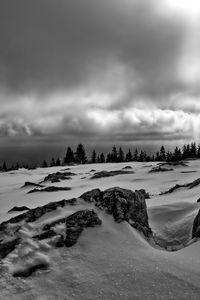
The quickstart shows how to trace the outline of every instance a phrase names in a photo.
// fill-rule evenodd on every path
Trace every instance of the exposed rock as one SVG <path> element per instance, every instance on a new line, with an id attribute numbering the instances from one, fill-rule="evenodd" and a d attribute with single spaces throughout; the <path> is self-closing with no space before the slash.
<path id="1" fill-rule="evenodd" d="M 153 167 L 149 172 L 150 173 L 163 172 L 174 171 L 174 169 L 172 168 L 166 168 L 159 166 L 155 166 L 157 167 Z"/>
<path id="2" fill-rule="evenodd" d="M 189 165 L 185 162 L 181 161 L 171 161 L 167 162 L 163 162 L 158 164 L 161 166 L 167 166 L 165 165 L 170 166 L 177 167 L 178 166 L 182 166 L 186 167 Z"/>
<path id="3" fill-rule="evenodd" d="M 28 194 L 30 193 L 39 192 L 53 192 L 64 191 L 68 191 L 72 189 L 69 187 L 60 187 L 54 186 L 50 186 L 48 187 L 47 187 L 40 189 L 35 188 L 35 189 L 29 191 Z"/>
<path id="4" fill-rule="evenodd" d="M 76 175 L 75 173 L 69 172 L 55 172 L 57 173 L 53 173 L 46 176 L 42 182 L 44 182 L 51 181 L 52 183 L 55 182 L 59 182 L 61 180 L 69 180 L 72 178 L 70 177 Z"/>
<path id="5" fill-rule="evenodd" d="M 197 203 L 199 203 L 200 202 L 200 198 L 198 198 Z"/>
<path id="6" fill-rule="evenodd" d="M 152 237 L 152 232 L 149 226 L 146 203 L 145 202 L 146 190 L 135 191 L 135 192 L 117 187 L 114 187 L 103 191 L 95 189 L 85 193 L 79 197 L 88 202 L 92 202 L 100 209 L 112 215 L 115 221 L 119 223 L 125 221 L 129 222 L 130 225 L 143 233 L 145 237 Z M 74 245 L 84 229 L 84 228 L 96 226 L 101 224 L 101 221 L 95 211 L 86 209 L 84 210 L 78 211 L 69 216 L 55 220 L 41 228 L 38 234 L 32 237 L 39 240 L 48 239 L 55 241 L 54 246 L 59 247 L 65 246 L 70 247 Z M 4 257 L 9 253 L 14 250 L 20 241 L 18 233 L 20 229 L 24 224 L 35 221 L 47 213 L 57 209 L 59 207 L 63 207 L 66 205 L 74 205 L 78 199 L 71 199 L 69 200 L 62 200 L 58 202 L 53 202 L 43 206 L 32 209 L 0 224 L 1 237 L 3 242 L 0 246 L 0 257 Z M 12 237 L 17 237 L 9 242 L 8 240 Z M 32 269 L 30 269 L 28 274 L 32 274 Z M 16 275 L 14 276 L 23 276 L 23 273 Z M 59 224 L 63 224 L 60 230 Z"/>
<path id="7" fill-rule="evenodd" d="M 60 179 L 54 178 L 50 181 L 53 183 L 61 182 L 60 181 Z"/>
<path id="8" fill-rule="evenodd" d="M 192 171 L 182 171 L 179 173 L 187 173 L 185 174 L 190 173 L 196 173 L 198 171 L 194 170 L 190 170 Z"/>
<path id="9" fill-rule="evenodd" d="M 192 233 L 192 238 L 200 238 L 200 209 L 197 215 L 194 220 L 193 224 Z"/>
<path id="10" fill-rule="evenodd" d="M 103 194 L 100 189 L 95 189 L 91 190 L 87 192 L 86 192 L 79 197 L 83 199 L 87 202 L 95 202 L 97 203 L 101 201 L 102 195 Z"/>
<path id="11" fill-rule="evenodd" d="M 25 278 L 28 277 L 38 270 L 46 270 L 48 266 L 47 264 L 43 263 L 40 263 L 36 264 L 27 268 L 14 272 L 13 275 L 15 277 L 21 277 Z"/>
<path id="12" fill-rule="evenodd" d="M 96 172 L 96 170 L 95 169 L 91 169 L 90 172 Z"/>
<path id="13" fill-rule="evenodd" d="M 125 170 L 128 169 L 132 169 L 132 167 L 130 166 L 126 166 L 121 169 Z"/>
<path id="14" fill-rule="evenodd" d="M 133 192 L 133 191 L 116 187 L 105 190 L 103 193 L 99 189 L 95 189 L 85 193 L 79 197 L 88 202 L 94 202 L 96 206 L 102 209 L 105 209 L 107 213 L 112 214 L 116 222 L 128 221 L 133 227 L 143 232 L 146 237 L 151 236 L 151 230 L 149 226 L 148 221 L 147 209 L 145 201 L 145 194 L 146 194 L 145 190 L 137 191 Z"/>
<path id="15" fill-rule="evenodd" d="M 63 235 L 60 236 L 60 237 L 56 242 L 55 246 L 58 247 L 64 246 L 69 247 L 73 246 L 77 241 L 84 228 L 98 226 L 96 225 L 101 225 L 101 221 L 98 216 L 97 213 L 92 210 L 82 210 L 74 213 L 66 218 L 61 219 L 45 225 L 43 229 L 44 230 L 46 230 L 39 235 L 33 237 L 40 240 L 49 238 L 54 236 L 58 234 L 53 230 L 54 226 L 61 223 L 65 223 L 66 231 L 65 239 Z"/>
<path id="16" fill-rule="evenodd" d="M 51 202 L 43 206 L 32 209 L 29 210 L 29 211 L 19 215 L 12 218 L 7 221 L 2 222 L 0 225 L 0 231 L 2 231 L 6 229 L 8 223 L 18 223 L 23 221 L 27 222 L 27 223 L 36 221 L 39 218 L 46 213 L 49 212 L 56 210 L 59 207 L 63 207 L 66 205 L 73 205 L 75 204 L 77 200 L 76 198 L 71 198 L 73 199 L 66 200 L 64 199 L 60 201 L 56 202 Z"/>
<path id="17" fill-rule="evenodd" d="M 0 245 L 0 257 L 1 259 L 6 257 L 9 253 L 13 251 L 18 244 L 19 244 L 20 240 L 19 238 L 15 238 L 15 239 L 5 242 L 1 244 Z"/>
<path id="18" fill-rule="evenodd" d="M 31 209 L 25 206 L 14 206 L 13 208 L 8 211 L 8 213 L 15 212 L 20 212 L 25 210 L 29 210 Z"/>
<path id="19" fill-rule="evenodd" d="M 34 187 L 32 186 L 37 187 L 45 187 L 43 185 L 31 182 L 26 181 L 22 187 L 22 188 L 25 187 Z"/>
<path id="20" fill-rule="evenodd" d="M 149 193 L 144 190 L 146 189 L 140 189 L 139 192 L 143 194 L 145 199 L 150 199 L 150 197 Z"/>
<path id="21" fill-rule="evenodd" d="M 119 175 L 132 174 L 135 172 L 131 171 L 121 170 L 117 170 L 115 171 L 103 171 L 97 172 L 90 178 L 92 179 L 96 179 L 105 177 L 109 177 Z"/>
<path id="22" fill-rule="evenodd" d="M 166 191 L 161 193 L 161 195 L 162 195 L 166 194 L 171 193 L 181 188 L 184 188 L 191 189 L 199 185 L 200 183 L 200 178 L 197 179 L 192 182 L 185 184 L 181 185 L 177 184 L 173 187 Z"/>

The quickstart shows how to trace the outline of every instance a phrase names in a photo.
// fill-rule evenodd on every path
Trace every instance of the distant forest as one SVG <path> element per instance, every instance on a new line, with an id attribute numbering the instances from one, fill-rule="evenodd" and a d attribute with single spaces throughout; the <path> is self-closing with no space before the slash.
<path id="1" fill-rule="evenodd" d="M 112 150 L 106 154 L 102 153 L 97 153 L 95 149 L 92 152 L 91 157 L 87 157 L 85 149 L 83 145 L 80 143 L 74 152 L 71 147 L 68 147 L 66 153 L 65 157 L 61 158 L 56 158 L 52 157 L 50 163 L 45 160 L 38 166 L 31 167 L 27 165 L 23 165 L 18 162 L 10 167 L 8 167 L 5 161 L 1 167 L 0 165 L 0 171 L 5 171 L 16 170 L 20 168 L 32 169 L 38 167 L 44 167 L 42 168 L 57 166 L 71 165 L 75 164 L 96 163 L 109 163 L 134 162 L 167 161 L 167 162 L 174 161 L 179 161 L 187 159 L 200 159 L 200 144 L 197 146 L 195 142 L 194 142 L 190 144 L 184 144 L 182 149 L 176 146 L 173 151 L 165 150 L 165 146 L 161 146 L 160 150 L 154 154 L 150 155 L 145 152 L 144 150 L 138 151 L 137 148 L 132 152 L 130 148 L 126 154 L 120 146 L 117 150 L 117 146 L 113 146 Z"/>

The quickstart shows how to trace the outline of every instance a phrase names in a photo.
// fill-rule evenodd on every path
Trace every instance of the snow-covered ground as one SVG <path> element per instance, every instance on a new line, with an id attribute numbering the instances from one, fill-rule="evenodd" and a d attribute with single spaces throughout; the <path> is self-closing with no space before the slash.
<path id="1" fill-rule="evenodd" d="M 1 262 L 0 289 L 1 287 L 0 299 L 37 299 L 41 300 L 54 299 L 85 300 L 102 299 L 199 299 L 200 291 L 200 284 L 199 280 L 200 272 L 200 242 L 194 243 L 177 251 L 173 252 L 153 247 L 146 241 L 142 235 L 125 222 L 119 224 L 115 223 L 112 217 L 103 212 L 98 212 L 102 222 L 101 226 L 84 230 L 76 245 L 70 248 L 53 248 L 45 242 L 34 242 L 29 237 L 29 233 L 35 230 L 39 222 L 45 223 L 46 216 L 39 219 L 33 227 L 25 228 L 21 234 L 24 238 L 24 243 L 16 250 Z M 83 193 L 95 188 L 105 189 L 118 186 L 124 188 L 134 190 L 145 189 L 150 195 L 150 199 L 146 199 L 150 226 L 157 237 L 170 249 L 170 245 L 178 243 L 184 246 L 191 237 L 192 223 L 200 207 L 196 200 L 200 198 L 200 185 L 190 189 L 183 188 L 166 195 L 159 194 L 178 184 L 183 184 L 191 182 L 200 177 L 200 161 L 189 161 L 187 166 L 175 166 L 173 171 L 153 173 L 148 172 L 158 163 L 95 164 L 76 166 L 71 166 L 69 171 L 75 173 L 71 180 L 64 180 L 58 183 L 45 182 L 45 186 L 71 187 L 70 191 L 27 193 L 32 187 L 21 188 L 25 181 L 40 183 L 46 175 L 66 169 L 66 167 L 41 168 L 34 170 L 21 170 L 5 173 L 0 173 L 0 222 L 7 220 L 20 213 L 7 213 L 14 206 L 25 206 L 32 208 L 56 201 L 78 197 Z M 14 278 L 11 271 L 20 267 L 30 261 L 30 253 L 33 261 L 38 260 L 48 264 L 48 270 L 38 271 L 26 279 Z M 131 166 L 134 173 L 96 179 L 91 179 L 92 174 L 91 170 L 100 171 L 120 170 L 126 166 Z M 48 220 L 56 218 L 56 214 L 61 216 L 70 214 L 86 205 L 80 203 L 77 207 L 69 206 L 48 215 Z"/>

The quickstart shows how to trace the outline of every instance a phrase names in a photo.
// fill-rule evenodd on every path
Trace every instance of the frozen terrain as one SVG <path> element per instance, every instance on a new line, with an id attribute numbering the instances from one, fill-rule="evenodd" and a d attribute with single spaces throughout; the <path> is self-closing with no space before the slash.
<path id="1" fill-rule="evenodd" d="M 152 168 L 157 167 L 158 163 L 141 163 L 93 164 L 67 167 L 40 168 L 35 170 L 28 170 L 22 169 L 12 172 L 0 173 L 0 224 L 24 212 L 7 212 L 15 206 L 19 207 L 24 206 L 31 209 L 64 199 L 78 198 L 82 194 L 95 188 L 103 190 L 113 187 L 118 187 L 135 191 L 136 190 L 145 189 L 151 197 L 146 202 L 150 226 L 153 232 L 154 242 L 145 238 L 143 234 L 135 229 L 127 222 L 116 223 L 111 215 L 95 207 L 93 203 L 88 203 L 79 198 L 76 205 L 67 205 L 50 212 L 46 213 L 33 222 L 24 224 L 18 232 L 21 242 L 14 250 L 1 260 L 0 292 L 0 299 L 13 299 L 17 300 L 34 299 L 42 300 L 53 299 L 72 299 L 76 300 L 113 299 L 199 299 L 200 291 L 200 243 L 197 238 L 192 240 L 192 232 L 193 222 L 199 210 L 200 204 L 196 202 L 200 197 L 200 183 L 191 188 L 182 185 L 192 183 L 200 177 L 200 161 L 188 161 L 186 165 L 179 166 L 163 166 L 171 170 L 155 172 L 149 172 Z M 34 235 L 38 234 L 41 226 L 69 216 L 83 209 L 94 210 L 103 224 L 93 227 L 89 227 L 82 232 L 76 244 L 69 248 L 64 247 L 54 248 L 51 239 L 37 240 L 33 239 Z M 58 172 L 71 172 L 66 179 L 62 179 L 58 182 L 44 179 L 47 175 Z M 43 267 L 35 271 L 31 275 L 25 278 L 12 275 L 39 264 Z M 118 172 L 111 172 L 108 176 L 91 179 L 94 174 L 105 170 L 110 171 L 126 170 L 123 175 Z M 66 190 L 48 192 L 39 190 L 49 186 L 71 188 Z M 54 226 L 56 233 L 62 233 L 64 229 L 61 223 Z M 40 184 L 44 187 L 37 187 L 29 185 L 23 186 L 25 182 Z M 169 193 L 163 194 L 178 184 L 180 187 Z M 14 232 L 15 224 L 10 224 L 10 232 Z M 35 188 L 40 191 L 28 193 Z M 133 168 L 124 168 L 128 166 Z"/>

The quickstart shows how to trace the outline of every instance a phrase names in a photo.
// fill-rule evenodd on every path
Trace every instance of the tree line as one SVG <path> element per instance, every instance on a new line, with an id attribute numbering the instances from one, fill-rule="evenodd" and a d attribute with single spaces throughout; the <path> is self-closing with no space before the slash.
<path id="1" fill-rule="evenodd" d="M 116 145 L 112 147 L 111 151 L 106 154 L 102 152 L 98 154 L 94 148 L 92 152 L 91 157 L 87 157 L 85 149 L 83 145 L 81 144 L 78 145 L 76 151 L 73 151 L 71 147 L 68 147 L 66 153 L 65 157 L 62 159 L 57 158 L 56 161 L 53 157 L 49 165 L 50 166 L 57 166 L 71 164 L 99 163 L 109 163 L 130 162 L 135 161 L 139 162 L 162 161 L 168 161 L 166 162 L 175 161 L 180 161 L 186 159 L 200 159 L 200 144 L 197 146 L 195 142 L 189 144 L 185 144 L 182 149 L 176 146 L 172 151 L 166 151 L 164 146 L 161 146 L 160 150 L 155 153 L 150 155 L 146 151 L 142 150 L 139 151 L 137 148 L 132 152 L 130 148 L 127 152 L 123 152 L 122 146 L 117 149 Z M 46 161 L 44 161 L 42 166 L 47 167 L 48 165 Z"/>
<path id="2" fill-rule="evenodd" d="M 161 146 L 160 150 L 153 154 L 149 154 L 144 150 L 138 151 L 137 147 L 133 152 L 130 148 L 127 152 L 123 151 L 122 147 L 117 148 L 116 145 L 112 147 L 111 151 L 106 154 L 102 152 L 98 154 L 94 148 L 92 152 L 91 157 L 87 157 L 85 149 L 83 145 L 80 143 L 74 152 L 71 147 L 68 147 L 65 156 L 62 158 L 56 158 L 52 157 L 51 161 L 48 163 L 45 159 L 42 163 L 40 167 L 44 168 L 49 167 L 74 164 L 97 163 L 109 163 L 130 162 L 134 161 L 139 162 L 162 161 L 168 161 L 166 162 L 175 161 L 179 161 L 187 159 L 200 159 L 200 144 L 197 146 L 195 142 L 189 144 L 184 144 L 182 149 L 176 146 L 172 151 L 166 151 L 164 146 Z M 0 165 L 0 171 L 5 171 L 16 170 L 20 168 L 32 169 L 36 167 L 31 167 L 27 165 L 21 165 L 17 163 L 8 168 L 5 161 L 1 167 Z"/>

